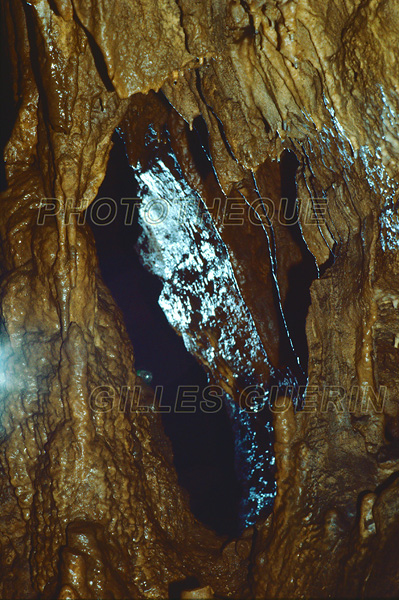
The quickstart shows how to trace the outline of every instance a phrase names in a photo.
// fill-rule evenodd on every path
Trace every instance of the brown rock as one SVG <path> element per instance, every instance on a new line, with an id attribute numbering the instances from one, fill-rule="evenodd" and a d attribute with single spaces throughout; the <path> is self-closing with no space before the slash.
<path id="1" fill-rule="evenodd" d="M 395 0 L 322 2 L 318 0 L 200 2 L 160 0 L 31 0 L 1 5 L 12 78 L 14 125 L 4 151 L 7 186 L 0 199 L 1 276 L 0 417 L 0 597 L 5 598 L 166 598 L 172 584 L 196 576 L 203 594 L 230 597 L 397 597 L 399 428 L 397 359 L 398 337 L 398 220 L 397 216 L 399 95 L 396 49 L 399 15 Z M 278 380 L 277 407 L 288 396 L 282 385 L 290 366 L 282 340 L 294 351 L 294 337 L 287 337 L 285 311 L 292 291 L 292 271 L 312 254 L 319 276 L 309 283 L 311 302 L 306 318 L 307 388 L 301 411 L 271 409 L 274 416 L 277 495 L 272 515 L 255 523 L 255 534 L 229 545 L 193 518 L 175 473 L 170 447 L 156 413 L 127 414 L 118 410 L 118 389 L 136 383 L 133 352 L 120 312 L 101 279 L 92 233 L 82 222 L 82 212 L 94 199 L 105 174 L 113 131 L 120 125 L 137 179 L 152 181 L 174 212 L 183 205 L 190 218 L 143 230 L 142 252 L 148 266 L 163 282 L 161 306 L 188 346 L 235 403 L 249 383 L 269 387 Z M 277 208 L 259 227 L 249 218 L 246 208 L 263 196 L 277 204 L 283 183 L 277 164 L 285 149 L 295 153 L 299 163 L 296 175 L 299 217 L 296 238 L 279 219 Z M 207 167 L 202 169 L 189 132 L 200 117 L 206 126 Z M 244 216 L 240 230 L 224 221 L 230 197 Z M 251 422 L 259 442 L 268 438 L 263 414 Z M 259 470 L 267 473 L 271 463 L 266 452 Z M 215 197 L 220 199 L 221 213 L 215 213 Z M 301 377 L 289 371 L 296 386 Z M 142 211 L 150 196 L 143 193 Z"/>

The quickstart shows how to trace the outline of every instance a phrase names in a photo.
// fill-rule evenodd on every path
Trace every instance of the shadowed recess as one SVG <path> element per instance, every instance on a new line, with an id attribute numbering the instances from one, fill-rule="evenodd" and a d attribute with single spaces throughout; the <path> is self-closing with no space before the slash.
<path id="1" fill-rule="evenodd" d="M 291 267 L 288 273 L 288 279 L 289 287 L 283 307 L 285 319 L 292 344 L 301 368 L 296 365 L 291 365 L 300 385 L 306 383 L 308 363 L 308 347 L 306 335 L 306 319 L 310 304 L 310 285 L 318 276 L 317 266 L 314 257 L 308 248 L 303 238 L 298 218 L 297 193 L 295 176 L 299 163 L 294 153 L 290 151 L 284 151 L 281 157 L 280 166 L 282 206 L 281 207 L 286 220 L 288 230 L 293 240 L 300 250 L 302 257 L 301 262 Z M 281 336 L 280 353 L 282 361 L 290 365 L 290 358 L 292 351 L 286 336 Z"/>
<path id="2" fill-rule="evenodd" d="M 116 202 L 117 208 L 115 219 L 107 225 L 96 224 L 88 213 L 88 219 L 95 236 L 102 275 L 124 315 L 125 323 L 133 345 L 137 370 L 147 370 L 153 374 L 152 387 L 160 386 L 162 406 L 171 407 L 171 412 L 161 414 L 165 430 L 172 443 L 176 468 L 180 484 L 189 492 L 191 509 L 197 518 L 221 534 L 236 535 L 238 526 L 238 503 L 241 491 L 234 470 L 234 444 L 230 421 L 223 407 L 220 411 L 207 414 L 198 408 L 203 390 L 208 384 L 206 373 L 185 347 L 182 338 L 175 333 L 158 304 L 158 299 L 162 286 L 158 278 L 147 271 L 142 265 L 134 246 L 140 232 L 136 215 L 131 225 L 125 223 L 127 206 L 121 203 L 121 198 L 133 198 L 137 192 L 134 176 L 126 157 L 122 140 L 115 134 L 105 179 L 98 193 L 97 200 L 106 197 Z M 186 394 L 196 397 L 194 413 L 174 410 L 180 386 L 190 386 Z M 97 212 L 100 218 L 107 214 L 106 206 Z"/>

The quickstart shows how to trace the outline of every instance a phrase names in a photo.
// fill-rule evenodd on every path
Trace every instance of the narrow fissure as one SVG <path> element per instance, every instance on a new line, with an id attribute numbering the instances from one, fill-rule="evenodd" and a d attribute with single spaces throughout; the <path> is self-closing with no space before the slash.
<path id="1" fill-rule="evenodd" d="M 239 504 L 239 528 L 240 534 L 246 528 L 254 524 L 258 518 L 266 518 L 272 509 L 276 492 L 272 421 L 270 411 L 264 407 L 260 412 L 243 409 L 237 405 L 236 400 L 225 398 L 234 434 L 235 452 L 235 468 L 238 479 L 241 484 L 241 492 Z M 187 137 L 189 150 L 197 170 L 204 181 L 211 172 L 213 167 L 209 145 L 209 136 L 205 120 L 201 116 L 194 119 L 192 131 L 187 127 Z M 267 386 L 261 386 L 259 378 L 254 374 L 247 376 L 237 376 L 236 383 L 239 396 L 244 389 L 250 389 L 253 393 L 255 388 L 267 392 Z M 287 376 L 278 375 L 278 384 L 287 385 Z"/>
<path id="2" fill-rule="evenodd" d="M 170 412 L 161 414 L 165 431 L 172 443 L 176 468 L 181 486 L 188 491 L 192 511 L 197 518 L 220 534 L 237 535 L 239 525 L 238 508 L 241 491 L 234 469 L 234 441 L 230 420 L 224 407 L 219 411 L 208 414 L 198 408 L 198 402 L 194 402 L 195 412 L 179 409 L 175 411 L 180 386 L 184 386 L 186 395 L 200 399 L 208 381 L 206 373 L 193 356 L 186 350 L 182 338 L 172 329 L 158 303 L 162 285 L 159 279 L 144 268 L 135 249 L 135 244 L 140 233 L 140 227 L 135 217 L 130 225 L 125 224 L 127 205 L 121 203 L 121 199 L 134 197 L 137 193 L 137 186 L 133 172 L 129 165 L 121 139 L 116 134 L 110 156 L 106 176 L 95 201 L 100 206 L 99 198 L 109 198 L 117 207 L 113 221 L 101 226 L 98 222 L 103 216 L 99 207 L 97 219 L 88 210 L 88 221 L 94 233 L 102 276 L 124 316 L 126 326 L 134 348 L 136 370 L 151 373 L 152 377 L 151 387 L 160 389 L 162 407 L 170 407 Z M 108 211 L 104 205 L 104 215 Z"/>
<path id="3" fill-rule="evenodd" d="M 307 382 L 308 349 L 306 331 L 306 319 L 311 301 L 310 292 L 311 283 L 318 277 L 317 265 L 303 238 L 298 218 L 296 175 L 296 171 L 299 165 L 298 161 L 294 153 L 290 151 L 284 151 L 280 161 L 281 194 L 283 201 L 282 210 L 286 217 L 286 226 L 293 240 L 300 250 L 302 257 L 301 262 L 292 266 L 288 272 L 288 289 L 283 306 L 284 315 L 288 331 L 300 367 L 298 370 L 296 362 L 292 362 L 292 349 L 287 336 L 281 336 L 280 350 L 281 362 L 290 365 L 300 385 Z"/>

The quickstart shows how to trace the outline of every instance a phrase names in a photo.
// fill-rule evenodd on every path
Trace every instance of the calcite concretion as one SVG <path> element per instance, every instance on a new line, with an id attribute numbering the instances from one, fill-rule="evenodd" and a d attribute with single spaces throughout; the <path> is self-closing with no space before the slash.
<path id="1" fill-rule="evenodd" d="M 398 525 L 399 422 L 397 361 L 399 344 L 399 223 L 397 214 L 399 77 L 396 51 L 399 29 L 399 9 L 394 0 L 207 0 L 203 2 L 188 0 L 2 0 L 1 7 L 11 72 L 13 129 L 3 152 L 7 183 L 0 200 L 1 275 L 0 418 L 1 477 L 0 598 L 156 598 L 197 596 L 239 598 L 397 597 L 399 593 L 397 535 Z M 210 380 L 222 387 L 240 443 L 248 456 L 247 495 L 253 525 L 234 541 L 221 538 L 192 517 L 186 496 L 178 484 L 169 443 L 156 412 L 127 411 L 120 401 L 121 389 L 135 386 L 134 355 L 121 314 L 101 278 L 93 237 L 83 218 L 104 177 L 114 129 L 119 130 L 140 189 L 141 255 L 144 263 L 163 283 L 160 303 L 170 321 L 208 373 Z M 286 152 L 297 158 L 295 226 L 282 213 Z M 266 405 L 248 411 L 248 385 L 263 388 Z M 148 205 L 159 197 L 168 214 L 159 224 L 148 218 Z M 310 307 L 293 318 L 289 310 L 298 294 L 298 304 L 310 293 Z M 307 353 L 300 349 L 296 329 L 306 328 Z M 266 519 L 265 510 L 277 485 L 273 510 Z M 275 459 L 271 451 L 273 422 Z M 195 577 L 198 589 L 188 589 Z"/>

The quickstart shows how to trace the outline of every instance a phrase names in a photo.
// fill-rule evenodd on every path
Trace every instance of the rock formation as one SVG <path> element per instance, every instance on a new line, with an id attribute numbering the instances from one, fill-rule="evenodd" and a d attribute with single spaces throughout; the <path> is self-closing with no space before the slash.
<path id="1" fill-rule="evenodd" d="M 5 119 L 4 165 L 7 182 L 0 198 L 1 296 L 0 401 L 0 598 L 241 598 L 398 597 L 399 381 L 396 370 L 399 336 L 398 114 L 398 8 L 394 0 L 2 0 L 5 73 L 10 72 L 10 101 Z M 174 470 L 172 452 L 157 411 L 120 410 L 121 388 L 134 389 L 134 354 L 121 313 L 102 280 L 92 233 L 83 216 L 94 200 L 105 174 L 115 128 L 122 138 L 140 190 L 141 260 L 163 283 L 160 305 L 190 351 L 222 390 L 238 435 L 246 428 L 252 461 L 248 480 L 258 482 L 249 526 L 237 540 L 223 539 L 193 517 Z M 296 160 L 296 195 L 281 203 L 287 192 L 281 164 Z M 248 388 L 263 389 L 267 406 L 249 408 Z M 145 217 L 153 199 L 162 199 L 160 223 Z M 262 506 L 270 506 L 275 477 L 277 493 L 270 516 L 262 516 Z"/>

